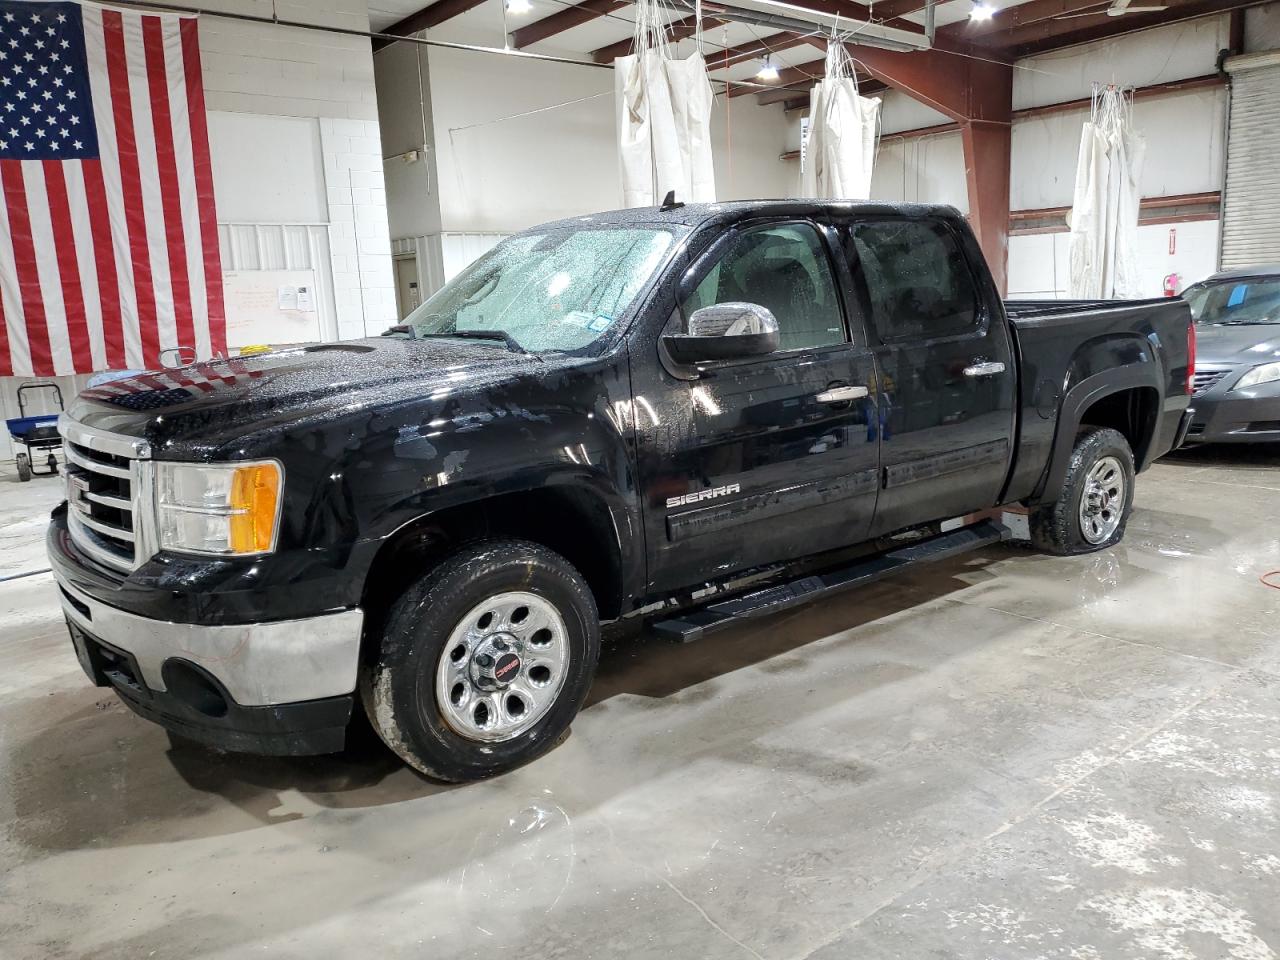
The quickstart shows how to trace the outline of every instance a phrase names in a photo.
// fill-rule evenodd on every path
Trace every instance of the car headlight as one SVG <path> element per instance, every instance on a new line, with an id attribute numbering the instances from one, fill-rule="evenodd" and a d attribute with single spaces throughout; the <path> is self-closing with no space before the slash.
<path id="1" fill-rule="evenodd" d="M 217 555 L 250 555 L 270 552 L 274 549 L 278 530 L 283 474 L 282 466 L 274 460 L 248 463 L 206 464 L 156 463 L 157 538 L 162 549 Z"/>
<path id="2" fill-rule="evenodd" d="M 1249 371 L 1236 383 L 1232 389 L 1241 389 L 1278 380 L 1280 380 L 1280 362 L 1272 362 L 1256 366 Z"/>

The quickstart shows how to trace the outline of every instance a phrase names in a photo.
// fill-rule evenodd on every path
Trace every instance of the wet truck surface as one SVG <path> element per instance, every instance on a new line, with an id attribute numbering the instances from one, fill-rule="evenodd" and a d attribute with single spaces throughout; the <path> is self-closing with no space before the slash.
<path id="1" fill-rule="evenodd" d="M 1137 474 L 1186 434 L 1194 345 L 1184 301 L 1002 303 L 968 224 L 951 207 L 771 201 L 626 210 L 539 226 L 502 242 L 380 338 L 300 347 L 119 379 L 82 392 L 60 423 L 69 458 L 66 501 L 53 514 L 47 543 L 76 653 L 95 684 L 110 685 L 133 710 L 183 736 L 232 750 L 284 755 L 338 751 L 358 709 L 392 749 L 421 772 L 450 781 L 492 776 L 538 755 L 565 735 L 591 684 L 603 624 L 638 621 L 679 640 L 1004 537 L 993 508 L 1025 505 L 1034 543 L 1063 555 L 1106 548 L 1122 537 Z"/>

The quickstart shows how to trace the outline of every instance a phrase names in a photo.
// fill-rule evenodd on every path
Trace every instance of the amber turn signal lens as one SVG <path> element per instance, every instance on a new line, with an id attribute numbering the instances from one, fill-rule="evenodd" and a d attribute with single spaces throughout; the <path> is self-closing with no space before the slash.
<path id="1" fill-rule="evenodd" d="M 229 537 L 231 552 L 236 554 L 265 552 L 271 549 L 275 535 L 281 480 L 279 466 L 272 462 L 237 468 L 231 484 L 230 506 L 231 510 Z"/>

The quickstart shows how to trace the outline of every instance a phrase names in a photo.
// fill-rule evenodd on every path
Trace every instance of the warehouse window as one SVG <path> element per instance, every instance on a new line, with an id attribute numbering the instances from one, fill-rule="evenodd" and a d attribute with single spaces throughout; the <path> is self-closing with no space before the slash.
<path id="1" fill-rule="evenodd" d="M 752 229 L 742 232 L 682 305 L 686 318 L 699 308 L 726 302 L 745 302 L 767 307 L 778 320 L 781 350 L 795 350 L 842 343 L 846 340 L 842 311 L 829 261 L 815 228 L 807 224 L 787 224 Z"/>
<path id="2" fill-rule="evenodd" d="M 871 321 L 881 342 L 905 339 L 926 339 L 966 333 L 978 326 L 977 296 L 966 260 L 952 232 L 937 221 L 902 221 L 857 222 L 850 230 L 850 264 L 856 279 L 865 285 L 871 308 Z"/>

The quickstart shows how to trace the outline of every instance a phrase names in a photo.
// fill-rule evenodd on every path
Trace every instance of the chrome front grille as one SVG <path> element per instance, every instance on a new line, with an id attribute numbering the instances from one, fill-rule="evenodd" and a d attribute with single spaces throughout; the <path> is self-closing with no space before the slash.
<path id="1" fill-rule="evenodd" d="M 124 572 L 130 572 L 151 555 L 146 532 L 149 507 L 151 470 L 146 442 L 124 436 L 91 429 L 65 416 L 59 422 L 67 464 L 68 527 L 71 538 L 83 553 L 105 566 Z"/>
<path id="2" fill-rule="evenodd" d="M 1193 396 L 1201 395 L 1224 378 L 1231 371 L 1227 370 L 1205 370 L 1195 372 L 1192 379 Z"/>

